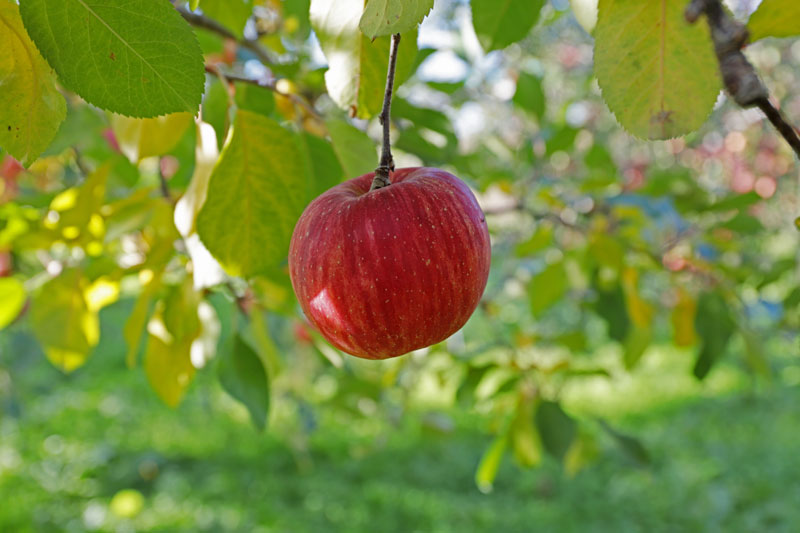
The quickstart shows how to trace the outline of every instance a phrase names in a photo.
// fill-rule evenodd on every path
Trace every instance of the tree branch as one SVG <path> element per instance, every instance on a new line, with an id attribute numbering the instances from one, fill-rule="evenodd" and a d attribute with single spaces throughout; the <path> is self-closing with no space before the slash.
<path id="1" fill-rule="evenodd" d="M 728 15 L 719 0 L 692 0 L 685 11 L 685 19 L 692 24 L 704 13 L 709 26 L 723 81 L 727 91 L 738 105 L 745 108 L 758 106 L 800 158 L 800 137 L 797 130 L 786 121 L 779 111 L 769 100 L 769 95 L 765 86 L 758 76 L 754 68 L 741 51 L 749 40 L 749 33 L 746 27 Z"/>
<path id="2" fill-rule="evenodd" d="M 390 185 L 389 173 L 395 168 L 391 150 L 390 129 L 391 121 L 390 117 L 391 105 L 395 74 L 397 55 L 399 42 L 401 37 L 399 33 L 392 36 L 389 62 L 385 92 L 382 110 L 379 116 L 379 120 L 383 127 L 383 137 L 382 150 L 379 165 L 375 171 L 375 175 L 370 190 L 378 189 Z"/>
<path id="3" fill-rule="evenodd" d="M 287 93 L 279 90 L 274 82 L 266 79 L 267 78 L 256 79 L 227 72 L 222 72 L 217 65 L 213 65 L 205 64 L 205 71 L 216 76 L 225 84 L 232 82 L 239 82 L 251 84 L 271 91 L 287 98 L 297 105 L 301 107 L 314 117 L 320 119 L 322 118 L 321 114 L 307 101 L 299 95 Z"/>
<path id="4" fill-rule="evenodd" d="M 266 65 L 272 64 L 276 62 L 270 57 L 268 50 L 261 45 L 258 40 L 244 38 L 240 39 L 228 29 L 218 22 L 203 15 L 197 14 L 187 10 L 186 8 L 177 6 L 175 8 L 182 17 L 193 26 L 205 29 L 219 35 L 224 38 L 234 40 L 241 46 L 249 50 L 258 57 L 261 62 Z"/>

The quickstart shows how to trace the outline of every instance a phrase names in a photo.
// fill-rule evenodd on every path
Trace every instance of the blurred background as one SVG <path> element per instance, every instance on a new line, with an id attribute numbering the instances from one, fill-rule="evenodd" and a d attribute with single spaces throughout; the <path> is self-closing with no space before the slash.
<path id="1" fill-rule="evenodd" d="M 322 142 L 334 183 L 375 167 L 378 121 L 346 117 L 325 92 L 326 59 L 308 22 L 309 0 L 204 1 L 200 14 L 229 28 L 230 39 L 195 22 L 208 72 L 201 127 L 175 118 L 144 125 L 99 111 L 66 91 L 69 113 L 51 148 L 25 171 L 0 151 L 0 273 L 25 285 L 21 297 L 5 284 L 0 327 L 0 531 L 460 532 L 465 531 L 796 531 L 800 522 L 800 416 L 798 224 L 800 177 L 792 152 L 757 110 L 742 110 L 721 95 L 710 118 L 698 132 L 671 141 L 646 142 L 628 135 L 609 112 L 593 74 L 592 1 L 545 1 L 535 26 L 521 39 L 495 51 L 475 29 L 469 1 L 438 0 L 419 30 L 415 60 L 392 105 L 396 165 L 442 167 L 469 182 L 487 213 L 493 248 L 492 271 L 483 301 L 464 329 L 443 343 L 391 361 L 364 361 L 337 352 L 303 322 L 284 270 L 247 282 L 228 276 L 184 234 L 174 206 L 208 153 L 222 146 L 235 108 L 256 110 Z M 765 39 L 746 50 L 786 117 L 800 124 L 800 39 Z M 176 385 L 158 380 L 175 369 L 150 355 L 152 323 L 190 315 L 198 331 Z M 247 381 L 226 374 L 225 358 L 240 350 L 257 354 L 262 379 Z M 742 0 L 728 5 L 744 21 L 759 2 Z M 54 340 L 78 335 L 68 351 L 53 352 Z M 140 128 L 164 147 L 165 154 L 146 148 Z M 246 83 L 227 84 L 239 78 L 262 80 L 267 89 Z M 240 44 L 255 38 L 268 56 Z M 211 149 L 196 151 L 213 129 Z"/>

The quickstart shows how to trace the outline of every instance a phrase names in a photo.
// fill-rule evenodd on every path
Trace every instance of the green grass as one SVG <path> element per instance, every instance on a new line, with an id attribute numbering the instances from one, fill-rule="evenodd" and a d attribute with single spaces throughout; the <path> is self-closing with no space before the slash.
<path id="1" fill-rule="evenodd" d="M 162 406 L 149 388 L 140 369 L 131 372 L 122 366 L 122 348 L 106 347 L 75 375 L 65 377 L 47 365 L 37 350 L 20 336 L 0 358 L 0 532 L 103 531 L 186 531 L 410 533 L 555 531 L 560 532 L 707 532 L 797 531 L 800 518 L 800 458 L 798 454 L 800 387 L 779 387 L 755 396 L 739 389 L 703 399 L 696 389 L 680 387 L 679 401 L 667 401 L 615 417 L 615 424 L 644 440 L 654 460 L 648 468 L 636 467 L 605 437 L 598 460 L 571 479 L 549 460 L 537 470 L 520 470 L 509 458 L 503 463 L 492 494 L 480 494 L 473 481 L 474 470 L 490 438 L 479 430 L 485 422 L 473 415 L 453 411 L 456 431 L 445 433 L 430 431 L 422 421 L 424 413 L 408 413 L 396 427 L 380 418 L 338 417 L 318 406 L 319 427 L 309 433 L 298 430 L 260 434 L 253 430 L 240 408 L 221 392 L 211 372 L 201 372 L 184 403 L 175 411 Z M 127 500 L 121 496 L 111 505 L 114 494 L 133 488 L 145 498 L 141 511 L 128 519 L 119 515 Z M 638 394 L 642 387 L 631 385 L 620 394 Z M 575 406 L 587 401 L 590 395 L 575 395 Z M 645 364 L 638 379 L 645 381 L 651 372 Z"/>

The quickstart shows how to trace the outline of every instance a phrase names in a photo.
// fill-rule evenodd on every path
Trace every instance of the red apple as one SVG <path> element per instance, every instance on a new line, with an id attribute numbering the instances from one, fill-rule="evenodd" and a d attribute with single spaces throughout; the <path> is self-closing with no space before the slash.
<path id="1" fill-rule="evenodd" d="M 485 287 L 490 268 L 490 241 L 485 217 L 469 188 L 453 174 L 433 168 L 403 168 L 391 173 L 391 185 L 371 191 L 373 172 L 335 186 L 314 200 L 305 210 L 294 229 L 289 252 L 289 267 L 292 284 L 304 313 L 325 338 L 338 348 L 355 356 L 371 359 L 391 358 L 442 341 L 461 328 L 475 310 Z"/>

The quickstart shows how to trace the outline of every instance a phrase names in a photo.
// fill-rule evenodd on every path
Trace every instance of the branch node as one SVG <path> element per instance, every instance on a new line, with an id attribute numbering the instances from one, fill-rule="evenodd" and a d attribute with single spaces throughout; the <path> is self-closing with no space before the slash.
<path id="1" fill-rule="evenodd" d="M 686 20 L 691 23 L 696 22 L 704 13 L 708 23 L 723 82 L 727 91 L 736 103 L 743 108 L 759 107 L 800 158 L 800 138 L 794 128 L 785 120 L 777 109 L 770 103 L 768 90 L 742 51 L 749 41 L 749 33 L 746 26 L 732 18 L 725 10 L 719 0 L 691 0 L 684 13 Z"/>

